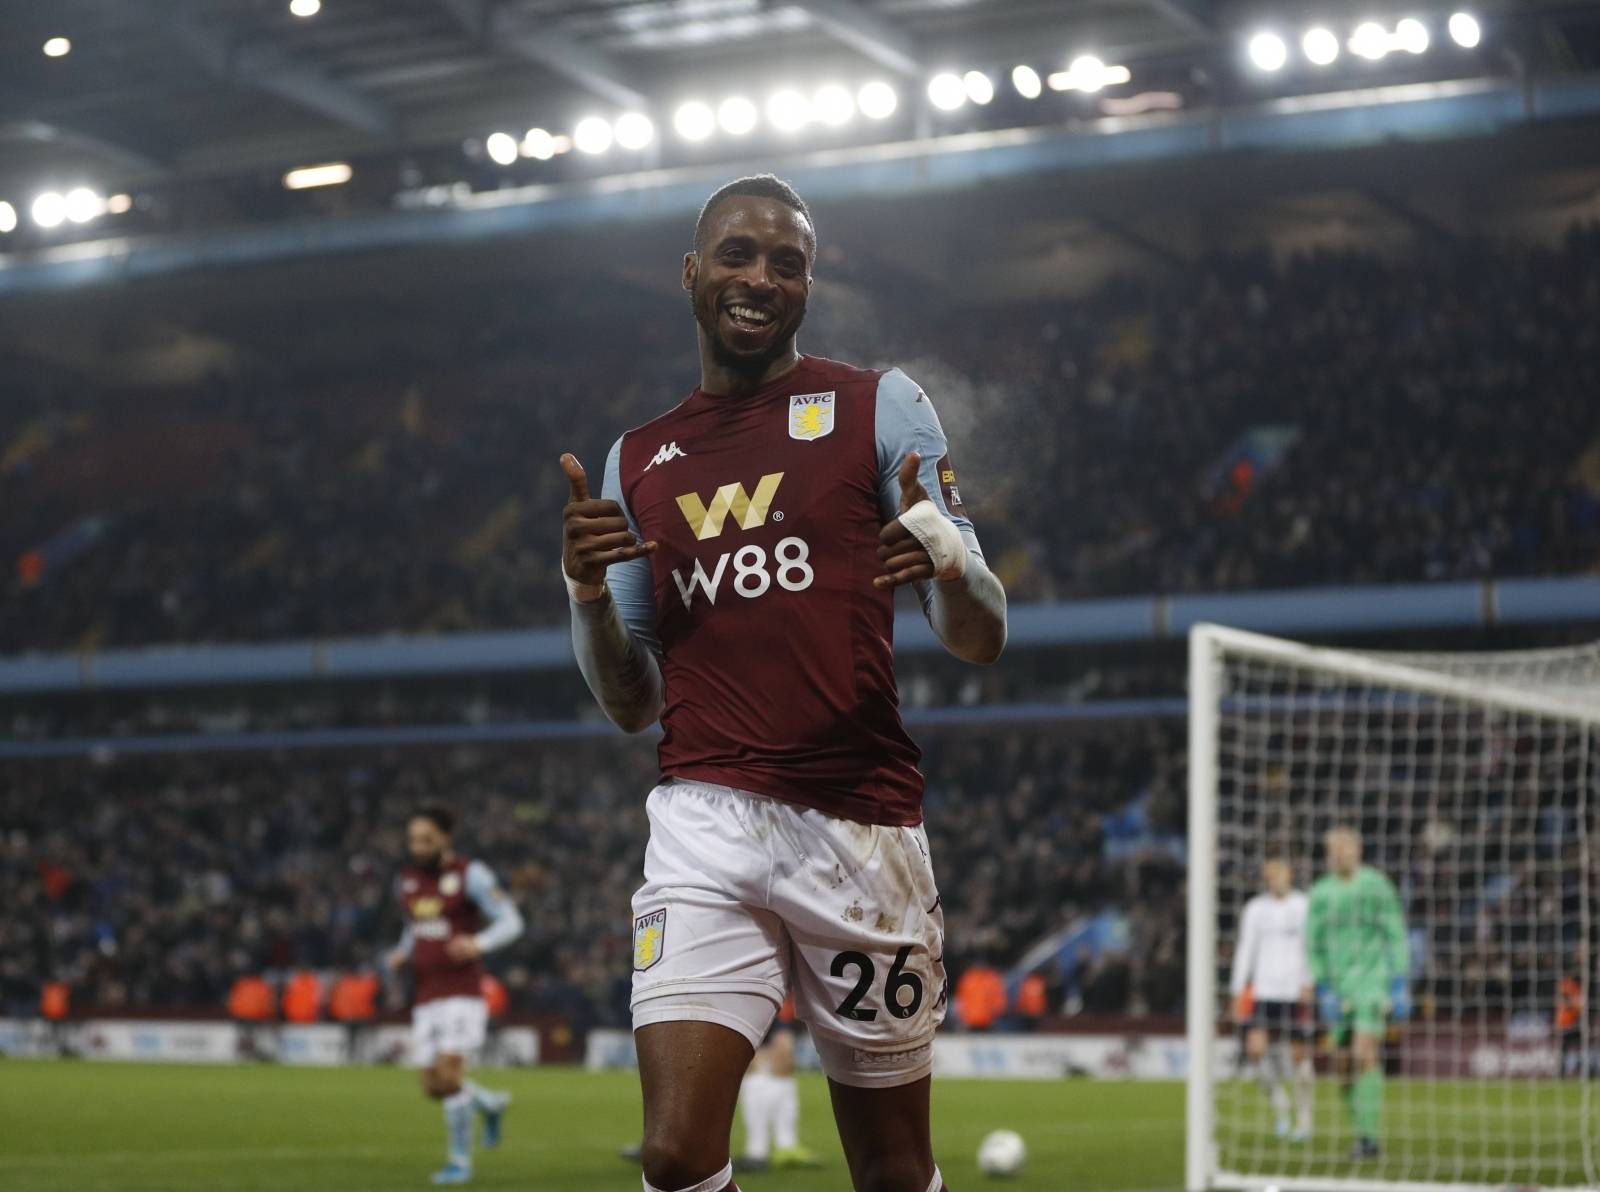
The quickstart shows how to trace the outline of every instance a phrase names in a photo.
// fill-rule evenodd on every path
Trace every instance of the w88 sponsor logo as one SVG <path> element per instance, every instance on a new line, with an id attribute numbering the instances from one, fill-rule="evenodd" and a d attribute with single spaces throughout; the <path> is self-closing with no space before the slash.
<path id="1" fill-rule="evenodd" d="M 781 540 L 774 546 L 771 558 L 762 546 L 750 544 L 718 557 L 710 573 L 702 560 L 696 560 L 687 578 L 682 569 L 673 569 L 672 575 L 686 610 L 691 610 L 697 589 L 703 592 L 708 603 L 715 604 L 732 564 L 731 588 L 736 595 L 751 600 L 768 592 L 774 582 L 785 591 L 800 592 L 807 590 L 814 582 L 815 574 L 809 563 L 809 546 L 802 538 L 790 536 Z"/>

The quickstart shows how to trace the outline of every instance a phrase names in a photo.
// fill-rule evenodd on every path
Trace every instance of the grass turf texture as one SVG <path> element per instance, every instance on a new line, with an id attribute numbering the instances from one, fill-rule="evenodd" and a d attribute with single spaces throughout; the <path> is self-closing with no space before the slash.
<path id="1" fill-rule="evenodd" d="M 0 1188 L 8 1192 L 229 1192 L 236 1190 L 371 1192 L 428 1187 L 427 1175 L 443 1161 L 443 1127 L 438 1107 L 423 1100 L 407 1070 L 0 1062 Z M 988 1185 L 1026 1192 L 1166 1192 L 1182 1187 L 1183 1089 L 1176 1083 L 945 1081 L 934 1085 L 934 1130 L 940 1165 L 957 1192 Z M 1318 1136 L 1306 1150 L 1273 1140 L 1263 1101 L 1251 1086 L 1224 1084 L 1223 1154 L 1248 1170 L 1427 1179 L 1415 1160 L 1465 1161 L 1460 1178 L 1499 1182 L 1502 1155 L 1516 1155 L 1525 1172 L 1536 1154 L 1546 1178 L 1579 1184 L 1579 1088 L 1545 1082 L 1532 1100 L 1529 1083 L 1390 1087 L 1389 1149 L 1381 1163 L 1353 1167 L 1341 1158 L 1347 1143 L 1332 1082 L 1318 1088 Z M 552 1068 L 485 1072 L 485 1083 L 515 1092 L 503 1148 L 480 1156 L 474 1187 L 559 1192 L 639 1188 L 638 1174 L 616 1155 L 640 1130 L 636 1076 Z M 748 1192 L 834 1192 L 849 1188 L 822 1079 L 802 1075 L 802 1138 L 827 1161 L 822 1170 L 747 1175 L 739 1181 Z M 1028 1169 L 1016 1180 L 993 1185 L 975 1172 L 975 1151 L 982 1136 L 996 1127 L 1018 1130 L 1029 1146 Z M 1545 1109 L 1538 1127 L 1510 1107 Z M 1566 1136 L 1560 1146 L 1550 1137 L 1553 1126 Z"/>
<path id="2" fill-rule="evenodd" d="M 410 1072 L 396 1069 L 328 1069 L 0 1061 L 0 1188 L 8 1192 L 243 1192 L 381 1192 L 428 1187 L 427 1176 L 443 1163 L 444 1128 L 438 1106 L 423 1099 Z M 1176 1188 L 1181 1184 L 1182 1088 L 1174 1084 L 943 1081 L 934 1090 L 935 1137 L 941 1166 L 956 1190 L 979 1186 L 974 1157 L 981 1137 L 993 1128 L 1014 1128 L 1026 1139 L 1030 1154 L 1025 1175 L 997 1186 L 1025 1192 Z M 617 1157 L 618 1147 L 638 1137 L 641 1117 L 636 1075 L 549 1068 L 484 1071 L 483 1083 L 515 1093 L 501 1149 L 479 1155 L 472 1187 L 530 1192 L 589 1192 L 594 1188 L 638 1191 L 640 1174 Z M 821 1170 L 751 1174 L 739 1178 L 747 1192 L 839 1192 L 849 1186 L 823 1079 L 802 1075 L 802 1139 L 826 1160 Z"/>

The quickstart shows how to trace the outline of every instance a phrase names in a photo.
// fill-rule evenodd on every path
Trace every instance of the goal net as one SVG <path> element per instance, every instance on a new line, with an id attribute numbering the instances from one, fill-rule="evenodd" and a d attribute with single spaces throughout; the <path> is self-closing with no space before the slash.
<path id="1" fill-rule="evenodd" d="M 1471 1189 L 1600 1187 L 1600 1102 L 1595 1014 L 1600 828 L 1600 646 L 1494 654 L 1399 654 L 1322 649 L 1204 624 L 1191 633 L 1187 1189 Z M 1267 861 L 1285 861 L 1306 902 L 1276 896 L 1253 922 L 1246 973 L 1263 974 L 1292 950 L 1313 995 L 1276 1018 L 1236 1002 L 1233 978 L 1244 907 L 1261 891 Z M 1295 1067 L 1297 1039 L 1311 1065 Z"/>

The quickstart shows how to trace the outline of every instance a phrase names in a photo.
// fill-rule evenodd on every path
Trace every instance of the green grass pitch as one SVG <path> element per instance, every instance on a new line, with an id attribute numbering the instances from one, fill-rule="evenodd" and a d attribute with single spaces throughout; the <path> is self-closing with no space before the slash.
<path id="1" fill-rule="evenodd" d="M 5 1061 L 0 1062 L 0 1190 L 7 1192 L 373 1192 L 428 1188 L 427 1175 L 442 1163 L 443 1129 L 438 1107 L 422 1098 L 409 1071 L 388 1068 L 328 1069 Z M 1319 1082 L 1316 1139 L 1294 1149 L 1272 1137 L 1269 1109 L 1253 1085 L 1230 1081 L 1219 1087 L 1219 1146 L 1225 1161 L 1245 1170 L 1405 1179 L 1456 1178 L 1491 1184 L 1544 1182 L 1565 1188 L 1585 1185 L 1582 1137 L 1600 1148 L 1600 1120 L 1574 1083 L 1516 1081 L 1428 1085 L 1392 1082 L 1386 1116 L 1387 1152 L 1380 1163 L 1355 1169 L 1341 1157 L 1348 1143 L 1332 1081 Z M 940 1165 L 956 1192 L 988 1187 L 1026 1192 L 1174 1192 L 1182 1186 L 1183 1087 L 1175 1083 L 1096 1081 L 1025 1082 L 944 1080 L 934 1084 L 934 1131 Z M 637 1191 L 639 1174 L 617 1157 L 618 1147 L 638 1136 L 640 1116 L 635 1075 L 545 1068 L 484 1071 L 483 1082 L 515 1093 L 503 1148 L 480 1156 L 473 1187 L 541 1192 Z M 802 1138 L 827 1161 L 822 1170 L 746 1175 L 739 1180 L 746 1192 L 840 1192 L 849 1188 L 821 1077 L 802 1076 Z M 993 1128 L 1015 1129 L 1027 1140 L 1030 1160 L 1022 1177 L 1000 1184 L 983 1179 L 974 1168 L 978 1140 Z"/>
<path id="2" fill-rule="evenodd" d="M 409 1071 L 371 1068 L 329 1069 L 0 1061 L 0 1188 L 8 1192 L 386 1192 L 422 1188 L 443 1159 L 443 1127 L 438 1107 L 422 1098 Z M 935 1138 L 941 1167 L 957 1191 L 979 1186 L 974 1157 L 979 1140 L 992 1128 L 1015 1128 L 1029 1143 L 1029 1163 L 1023 1177 L 992 1186 L 1020 1192 L 1177 1189 L 1182 1181 L 1182 1088 L 1175 1084 L 943 1081 L 934 1085 Z M 531 1192 L 588 1192 L 596 1188 L 638 1191 L 639 1173 L 617 1157 L 618 1147 L 639 1135 L 640 1110 L 636 1075 L 546 1068 L 484 1071 L 483 1081 L 516 1094 L 500 1150 L 479 1154 L 473 1187 Z M 827 1161 L 821 1170 L 740 1176 L 747 1192 L 841 1192 L 849 1187 L 822 1078 L 802 1075 L 802 1138 Z"/>

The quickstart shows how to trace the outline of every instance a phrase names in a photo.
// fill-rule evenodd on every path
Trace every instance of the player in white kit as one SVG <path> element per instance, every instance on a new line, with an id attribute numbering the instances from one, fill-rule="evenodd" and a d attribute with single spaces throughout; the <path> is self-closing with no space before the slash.
<path id="1" fill-rule="evenodd" d="M 1264 891 L 1249 900 L 1242 915 L 1231 980 L 1235 1022 L 1246 1029 L 1245 1054 L 1273 1107 L 1277 1135 L 1302 1142 L 1311 1134 L 1314 1096 L 1314 1075 L 1309 1046 L 1313 1031 L 1310 1010 L 1314 996 L 1306 950 L 1307 896 L 1294 888 L 1289 862 L 1274 858 L 1263 865 Z M 1291 1123 L 1291 1088 L 1295 1114 Z"/>

